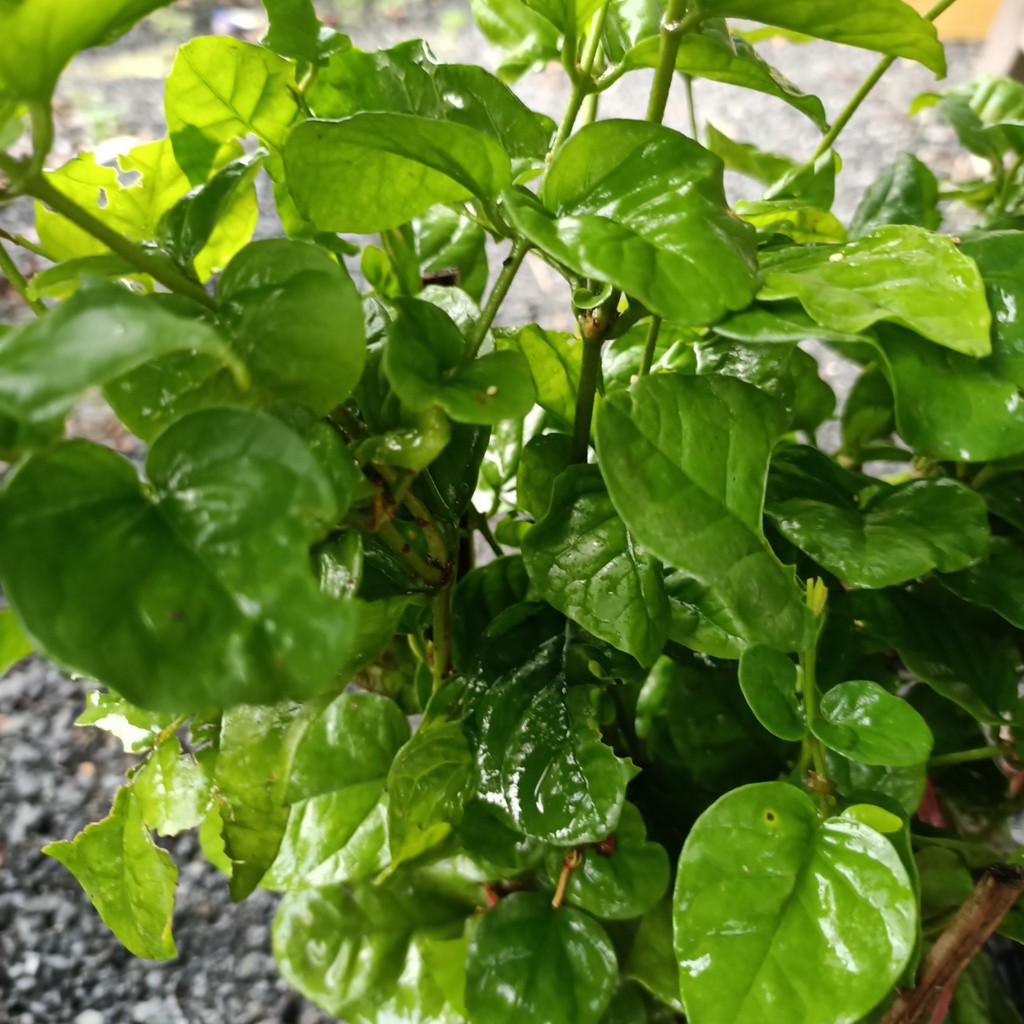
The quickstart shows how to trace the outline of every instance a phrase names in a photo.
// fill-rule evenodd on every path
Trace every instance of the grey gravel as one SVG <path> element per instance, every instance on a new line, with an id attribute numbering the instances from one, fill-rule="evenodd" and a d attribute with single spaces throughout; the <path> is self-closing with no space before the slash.
<path id="1" fill-rule="evenodd" d="M 166 844 L 181 870 L 174 928 L 180 954 L 177 962 L 155 964 L 133 958 L 110 935 L 67 870 L 39 852 L 46 842 L 75 835 L 86 823 L 104 817 L 128 763 L 118 743 L 96 730 L 73 728 L 86 687 L 32 658 L 0 682 L 0 1024 L 223 1024 L 318 1024 L 329 1019 L 288 990 L 274 969 L 268 937 L 276 898 L 260 891 L 238 906 L 230 903 L 223 879 L 203 861 L 193 836 L 180 836 Z M 901 147 L 915 152 L 942 173 L 967 176 L 971 166 L 955 151 L 951 131 L 927 117 L 911 121 L 904 112 L 916 93 L 935 86 L 928 71 L 900 62 L 854 120 L 839 147 L 846 162 L 836 203 L 841 218 L 851 214 L 858 195 Z M 109 52 L 79 59 L 62 87 L 62 133 L 57 156 L 64 159 L 95 136 L 131 135 L 149 139 L 161 133 L 162 66 L 140 68 L 136 60 L 112 75 Z M 814 128 L 799 115 L 773 99 L 700 82 L 695 89 L 700 116 L 728 134 L 772 148 L 810 153 L 815 143 Z M 351 29 L 356 44 L 369 49 L 417 34 L 426 35 L 441 60 L 496 60 L 472 29 L 466 7 L 425 2 L 409 6 L 404 24 L 376 17 L 373 29 Z M 833 116 L 875 62 L 874 56 L 818 44 L 769 48 L 769 59 L 807 90 L 819 94 Z M 568 327 L 567 292 L 544 265 L 534 260 L 516 283 L 502 316 L 511 321 L 540 320 L 551 326 Z M 518 91 L 536 108 L 558 117 L 567 97 L 562 74 L 553 68 L 524 80 Z M 644 109 L 648 76 L 641 73 L 623 79 L 602 102 L 602 116 L 639 116 Z M 976 49 L 965 45 L 949 46 L 951 82 L 969 78 Z M 22 202 L 0 209 L 0 226 L 29 231 L 32 211 Z M 668 107 L 668 123 L 682 127 L 687 118 L 677 89 Z M 842 362 L 829 355 L 823 371 L 832 381 L 843 378 Z M 127 56 L 154 40 L 135 32 L 122 49 Z M 729 177 L 731 198 L 754 194 L 749 185 Z M 20 316 L 18 309 L 0 305 L 7 322 Z M 27 272 L 38 269 L 31 259 L 20 257 Z M 461 14 L 463 27 L 450 28 Z"/>

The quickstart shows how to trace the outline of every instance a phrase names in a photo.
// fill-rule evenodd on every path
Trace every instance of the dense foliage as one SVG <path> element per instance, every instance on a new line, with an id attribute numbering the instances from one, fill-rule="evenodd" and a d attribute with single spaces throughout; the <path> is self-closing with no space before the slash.
<path id="1" fill-rule="evenodd" d="M 751 42 L 775 33 L 879 50 L 879 74 L 898 56 L 945 71 L 933 25 L 901 0 L 624 0 L 472 0 L 481 29 L 509 51 L 503 77 L 561 60 L 573 89 L 561 126 L 527 108 L 500 79 L 477 67 L 437 63 L 421 41 L 367 53 L 318 23 L 309 0 L 266 0 L 271 29 L 261 45 L 213 36 L 182 46 L 166 84 L 167 135 L 103 166 L 89 152 L 48 171 L 53 87 L 76 51 L 112 40 L 164 0 L 1 0 L 0 133 L 5 194 L 36 199 L 38 250 L 53 265 L 26 282 L 1 248 L 2 268 L 39 317 L 0 334 L 0 455 L 13 463 L 0 496 L 0 648 L 5 666 L 31 649 L 98 683 L 79 722 L 113 731 L 138 758 L 108 817 L 46 851 L 73 871 L 106 923 L 137 956 L 171 958 L 175 865 L 154 838 L 193 828 L 239 900 L 260 886 L 283 892 L 273 940 L 282 973 L 301 992 L 342 1020 L 560 1024 L 840 1024 L 879 1020 L 987 864 L 1017 857 L 1006 822 L 1021 807 L 1018 752 L 1024 584 L 1024 86 L 997 78 L 925 97 L 988 171 L 973 183 L 942 184 L 911 154 L 898 154 L 846 226 L 830 211 L 839 159 L 833 147 L 866 87 L 829 128 L 823 105 L 766 64 Z M 763 152 L 708 127 L 703 143 L 661 123 L 676 72 L 765 92 L 803 112 L 824 134 L 811 158 Z M 529 251 L 564 277 L 578 331 L 502 323 L 501 303 Z M 148 448 L 144 468 L 90 441 L 62 439 L 65 416 L 94 386 Z M 949 1012 L 957 1024 L 1019 1021 L 978 958 L 963 977 Z M 837 399 L 804 344 L 813 338 L 858 367 L 834 452 L 815 442 Z M 655 68 L 646 120 L 596 120 L 601 93 L 637 68 Z M 285 237 L 253 241 L 259 175 L 268 175 Z M 725 166 L 764 182 L 764 197 L 729 208 L 722 188 Z M 974 207 L 976 228 L 957 237 L 937 233 L 946 201 Z M 497 240 L 506 259 L 490 284 L 486 246 Z M 360 295 L 345 262 L 357 258 L 369 290 Z M 740 32 L 725 19 L 755 19 L 767 27 Z M 1024 938 L 1016 909 L 1001 929 Z"/>

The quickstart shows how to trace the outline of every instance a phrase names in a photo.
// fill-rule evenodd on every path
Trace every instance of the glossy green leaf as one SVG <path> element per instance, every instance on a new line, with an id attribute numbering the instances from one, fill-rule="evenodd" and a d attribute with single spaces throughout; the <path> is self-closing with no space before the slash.
<path id="1" fill-rule="evenodd" d="M 641 919 L 627 959 L 623 967 L 623 975 L 635 980 L 662 1003 L 681 1014 L 682 1010 L 679 989 L 679 967 L 673 949 L 673 902 L 670 894 L 647 913 Z"/>
<path id="2" fill-rule="evenodd" d="M 410 40 L 389 49 L 368 53 L 353 47 L 335 56 L 326 69 L 320 72 L 306 97 L 315 117 L 338 119 L 368 111 L 391 112 L 456 123 L 483 132 L 499 143 L 511 158 L 514 172 L 541 167 L 555 125 L 548 118 L 534 114 L 507 86 L 479 66 L 437 63 L 428 47 L 422 40 Z"/>
<path id="3" fill-rule="evenodd" d="M 761 241 L 768 242 L 780 235 L 800 244 L 817 243 L 841 243 L 846 241 L 847 233 L 845 228 L 835 215 L 814 205 L 810 200 L 785 198 L 785 199 L 749 202 L 741 201 L 736 204 L 736 213 L 747 223 L 755 228 Z"/>
<path id="4" fill-rule="evenodd" d="M 596 1024 L 611 999 L 617 974 L 615 951 L 606 933 L 593 919 L 571 907 L 553 908 L 548 897 L 540 893 L 522 892 L 505 897 L 485 918 L 471 940 L 467 961 L 466 1004 L 471 1019 L 478 1024 L 509 1024 L 527 1019 L 538 1024 Z"/>
<path id="5" fill-rule="evenodd" d="M 940 582 L 963 599 L 994 611 L 1019 629 L 1024 629 L 1024 545 L 1008 537 L 997 536 L 992 539 L 991 550 L 988 557 L 959 572 L 941 578 Z"/>
<path id="6" fill-rule="evenodd" d="M 927 780 L 927 767 L 925 763 L 900 766 L 888 766 L 868 765 L 862 762 L 844 757 L 830 750 L 826 752 L 826 774 L 835 787 L 837 792 L 848 799 L 864 799 L 873 794 L 880 794 L 895 802 L 909 816 L 913 815 L 920 806 Z"/>
<path id="7" fill-rule="evenodd" d="M 487 424 L 525 415 L 534 404 L 535 392 L 529 369 L 522 356 L 512 351 L 493 352 L 463 364 L 464 340 L 456 324 L 445 312 L 429 302 L 415 299 L 402 299 L 395 302 L 396 315 L 390 324 L 384 358 L 384 368 L 396 393 L 407 407 L 415 411 L 424 411 L 436 402 L 457 422 Z"/>
<path id="8" fill-rule="evenodd" d="M 872 363 L 855 380 L 844 404 L 841 419 L 842 453 L 856 458 L 863 449 L 872 442 L 890 438 L 895 430 L 894 399 L 891 387 L 877 364 Z"/>
<path id="9" fill-rule="evenodd" d="M 496 678 L 482 671 L 471 681 L 469 730 L 476 747 L 478 795 L 497 809 L 508 823 L 527 835 L 564 845 L 601 841 L 614 830 L 621 812 L 626 785 L 637 771 L 629 761 L 621 759 L 602 740 L 596 716 L 592 686 L 567 686 L 562 667 L 563 640 L 558 636 L 533 651 L 522 652 L 524 659 Z"/>
<path id="10" fill-rule="evenodd" d="M 738 659 L 747 644 L 737 635 L 740 631 L 730 611 L 716 592 L 683 572 L 672 570 L 666 574 L 665 585 L 670 605 L 669 639 L 693 650 L 719 658 Z"/>
<path id="11" fill-rule="evenodd" d="M 23 633 L 13 613 L 8 609 L 0 610 L 0 678 L 15 664 L 33 652 L 33 645 Z"/>
<path id="12" fill-rule="evenodd" d="M 149 13 L 168 4 L 171 0 L 113 0 L 100 4 L 85 0 L 18 0 L 0 6 L 0 97 L 48 102 L 59 75 L 74 56 L 81 50 L 111 43 Z"/>
<path id="13" fill-rule="evenodd" d="M 191 754 L 184 754 L 177 736 L 170 736 L 160 742 L 137 772 L 132 775 L 132 787 L 141 808 L 143 820 L 160 835 L 175 835 L 182 831 L 198 827 L 204 820 L 210 797 L 209 785 L 199 765 Z"/>
<path id="14" fill-rule="evenodd" d="M 752 386 L 732 378 L 658 375 L 642 379 L 631 391 L 612 394 L 603 404 L 597 427 L 598 455 L 610 496 L 632 535 L 658 558 L 711 588 L 731 613 L 743 637 L 751 642 L 764 642 L 783 651 L 802 648 L 807 616 L 791 570 L 786 569 L 769 549 L 761 533 L 763 486 L 768 456 L 781 423 L 775 403 Z"/>
<path id="15" fill-rule="evenodd" d="M 288 186 L 300 211 L 321 231 L 373 232 L 399 226 L 435 205 L 460 202 L 474 196 L 486 200 L 494 199 L 511 181 L 511 166 L 508 155 L 491 135 L 465 125 L 402 113 L 359 113 L 339 121 L 307 121 L 294 129 L 283 152 Z M 386 191 L 378 188 L 381 181 L 389 182 Z"/>
<path id="16" fill-rule="evenodd" d="M 473 772 L 472 754 L 459 722 L 428 722 L 424 723 L 396 755 L 388 776 L 388 828 L 392 863 L 396 865 L 412 859 L 444 840 L 462 817 L 464 804 L 471 791 Z"/>
<path id="17" fill-rule="evenodd" d="M 691 76 L 725 83 L 768 94 L 786 102 L 812 120 L 822 132 L 827 128 L 825 110 L 819 98 L 807 94 L 761 58 L 750 43 L 741 36 L 735 35 L 723 24 L 708 25 L 701 33 L 687 33 L 681 37 L 675 65 L 677 71 Z M 624 59 L 627 68 L 658 67 L 660 38 L 656 35 L 642 40 L 625 54 Z"/>
<path id="18" fill-rule="evenodd" d="M 681 968 L 682 994 L 688 1018 L 699 1024 L 764 1024 L 768 1021 L 801 1021 L 807 1024 L 853 1024 L 882 1000 L 912 954 L 917 932 L 916 899 L 906 871 L 888 839 L 863 824 L 839 816 L 820 823 L 812 797 L 785 783 L 762 783 L 728 793 L 702 816 L 689 835 L 681 857 L 675 896 L 675 945 Z M 814 972 L 793 971 L 793 963 L 815 963 Z"/>
<path id="19" fill-rule="evenodd" d="M 669 606 L 663 583 L 661 565 L 632 538 L 612 504 L 597 466 L 571 466 L 554 482 L 550 507 L 546 515 L 528 532 L 523 542 L 523 558 L 535 589 L 541 597 L 596 636 L 633 655 L 642 665 L 650 665 L 659 656 L 668 636 Z"/>
<path id="20" fill-rule="evenodd" d="M 835 195 L 836 177 L 842 166 L 841 158 L 833 151 L 827 151 L 813 161 L 797 165 L 778 180 L 770 184 L 763 197 L 764 201 L 799 201 L 821 210 L 831 210 Z"/>
<path id="21" fill-rule="evenodd" d="M 700 9 L 709 16 L 748 19 L 818 38 L 865 48 L 894 56 L 901 56 L 920 62 L 941 77 L 945 75 L 945 59 L 934 26 L 901 0 L 864 0 L 853 7 L 843 0 L 818 0 L 813 4 L 795 4 L 787 0 L 705 0 Z"/>
<path id="22" fill-rule="evenodd" d="M 347 49 L 351 45 L 347 37 L 323 25 L 317 17 L 312 0 L 262 0 L 269 19 L 269 30 L 260 42 L 282 56 L 315 64 L 322 63 L 334 53 Z"/>
<path id="23" fill-rule="evenodd" d="M 827 746 L 848 758 L 870 764 L 886 766 L 902 766 L 924 763 L 931 753 L 933 738 L 927 723 L 910 704 L 871 681 L 853 681 L 842 683 L 826 692 L 819 703 L 819 717 L 811 722 L 811 731 Z"/>
<path id="24" fill-rule="evenodd" d="M 270 417 L 233 410 L 212 410 L 182 419 L 164 432 L 150 450 L 146 465 L 150 486 L 144 491 L 131 465 L 111 450 L 80 440 L 61 444 L 22 462 L 0 498 L 0 574 L 8 598 L 39 648 L 70 670 L 98 679 L 144 708 L 181 711 L 313 695 L 330 683 L 349 649 L 352 613 L 348 605 L 321 594 L 310 568 L 308 550 L 338 515 L 335 492 L 300 437 Z"/>
<path id="25" fill-rule="evenodd" d="M 544 181 L 543 204 L 523 191 L 506 193 L 506 209 L 514 227 L 556 260 L 580 274 L 606 282 L 641 301 L 651 312 L 685 324 L 706 324 L 748 304 L 756 287 L 752 232 L 729 212 L 723 192 L 721 161 L 695 142 L 658 124 L 610 119 L 583 127 L 558 153 Z"/>
<path id="26" fill-rule="evenodd" d="M 95 282 L 40 319 L 0 335 L 0 450 L 8 453 L 45 444 L 61 434 L 65 417 L 87 388 L 105 383 L 150 360 L 170 353 L 195 351 L 219 368 L 229 364 L 241 378 L 243 372 L 220 335 L 207 323 L 174 315 L 153 298 L 136 295 L 117 285 Z"/>
<path id="27" fill-rule="evenodd" d="M 333 886 L 287 894 L 280 904 L 273 928 L 274 951 L 281 974 L 296 990 L 329 1013 L 354 1024 L 383 1024 L 387 1021 L 415 1021 L 457 1024 L 458 1019 L 447 1008 L 449 992 L 430 968 L 437 965 L 429 953 L 439 940 L 459 938 L 473 905 L 417 877 L 391 879 L 382 887 L 366 883 L 351 887 Z"/>
<path id="28" fill-rule="evenodd" d="M 179 49 L 165 86 L 165 109 L 169 133 L 178 163 L 194 185 L 205 181 L 227 142 L 252 135 L 273 152 L 281 148 L 292 124 L 300 113 L 293 65 L 269 49 L 225 36 L 209 36 L 193 39 Z"/>
<path id="29" fill-rule="evenodd" d="M 759 297 L 763 300 L 798 299 L 810 315 L 823 326 L 845 332 L 860 332 L 882 320 L 906 326 L 940 345 L 974 357 L 989 355 L 991 318 L 977 266 L 959 251 L 952 240 L 909 225 L 879 227 L 865 236 L 841 246 L 785 250 L 763 261 L 762 273 L 765 286 Z"/>
<path id="30" fill-rule="evenodd" d="M 850 587 L 882 588 L 917 578 L 934 569 L 953 573 L 987 554 L 990 538 L 986 503 L 975 491 L 953 479 L 931 478 L 890 487 L 878 483 L 871 491 L 825 500 L 809 488 L 783 482 L 770 484 L 766 515 L 782 535 Z"/>
<path id="31" fill-rule="evenodd" d="M 534 437 L 524 446 L 519 462 L 516 483 L 518 506 L 538 520 L 548 512 L 555 481 L 570 465 L 572 441 L 570 435 L 558 433 L 546 433 Z"/>
<path id="32" fill-rule="evenodd" d="M 517 555 L 497 558 L 474 569 L 457 582 L 452 599 L 452 655 L 455 666 L 463 673 L 471 669 L 482 647 L 488 643 L 488 629 L 506 609 L 525 601 L 529 587 L 529 578 L 522 558 Z"/>
<path id="33" fill-rule="evenodd" d="M 552 416 L 560 427 L 567 429 L 573 425 L 582 359 L 583 343 L 572 334 L 544 329 L 533 323 L 517 329 L 502 329 L 496 332 L 496 346 L 499 351 L 519 352 L 529 364 L 537 395 L 537 403 Z"/>
<path id="34" fill-rule="evenodd" d="M 75 721 L 78 726 L 91 725 L 110 733 L 120 740 L 126 752 L 137 753 L 153 748 L 161 732 L 175 720 L 173 713 L 147 711 L 115 695 L 98 690 L 88 690 L 85 696 L 85 708 Z"/>
<path id="35" fill-rule="evenodd" d="M 724 161 L 726 169 L 747 175 L 767 185 L 798 169 L 798 163 L 789 157 L 763 150 L 753 144 L 737 142 L 724 134 L 709 122 L 705 128 L 705 146 Z"/>
<path id="36" fill-rule="evenodd" d="M 755 305 L 715 325 L 715 332 L 721 336 L 752 344 L 782 344 L 815 339 L 827 342 L 863 344 L 866 339 L 859 334 L 829 329 L 818 324 L 798 305 L 793 303 L 772 303 L 764 305 Z"/>
<path id="37" fill-rule="evenodd" d="M 120 787 L 110 813 L 104 820 L 89 825 L 72 840 L 50 843 L 41 851 L 60 862 L 74 874 L 104 922 L 133 955 L 149 959 L 164 960 L 175 958 L 177 952 L 171 933 L 171 919 L 178 872 L 167 852 L 157 847 L 143 820 L 142 810 L 130 787 Z"/>
<path id="38" fill-rule="evenodd" d="M 565 890 L 565 899 L 599 918 L 614 920 L 623 920 L 639 917 L 655 906 L 668 889 L 670 878 L 670 868 L 667 854 L 661 845 L 647 840 L 646 828 L 641 814 L 634 805 L 627 803 L 613 835 L 615 841 L 604 848 L 594 845 L 582 849 L 582 864 L 569 874 Z M 555 849 L 547 858 L 548 875 L 554 880 L 558 879 L 563 863 L 564 849 Z"/>
<path id="39" fill-rule="evenodd" d="M 938 207 L 938 186 L 935 176 L 928 167 L 910 153 L 901 152 L 892 166 L 866 190 L 850 224 L 850 236 L 854 238 L 867 234 L 876 228 L 888 225 L 910 224 L 933 230 L 937 229 L 942 219 Z"/>
<path id="40" fill-rule="evenodd" d="M 289 766 L 295 741 L 294 724 L 301 708 L 291 702 L 268 706 L 240 705 L 227 711 L 222 719 L 213 781 L 220 809 L 225 854 L 231 862 L 230 892 L 233 900 L 243 900 L 257 887 L 276 857 L 284 835 L 289 813 L 285 800 Z"/>
<path id="41" fill-rule="evenodd" d="M 513 79 L 532 69 L 541 67 L 559 56 L 559 34 L 551 23 L 520 0 L 470 0 L 470 6 L 478 26 L 491 43 L 507 52 L 498 70 L 502 78 Z"/>
<path id="42" fill-rule="evenodd" d="M 807 725 L 797 695 L 798 676 L 796 664 L 786 655 L 763 645 L 755 645 L 744 650 L 739 662 L 739 682 L 747 703 L 763 726 L 776 736 L 789 741 L 801 741 L 807 733 Z"/>
<path id="43" fill-rule="evenodd" d="M 412 226 L 421 279 L 430 280 L 432 276 L 455 268 L 458 272 L 458 285 L 477 302 L 481 302 L 488 278 L 488 267 L 485 232 L 480 225 L 445 207 L 435 207 L 412 221 Z"/>

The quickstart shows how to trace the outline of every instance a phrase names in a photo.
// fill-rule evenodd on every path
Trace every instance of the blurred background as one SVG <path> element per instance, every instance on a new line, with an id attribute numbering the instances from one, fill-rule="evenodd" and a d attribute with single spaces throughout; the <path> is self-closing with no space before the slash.
<path id="1" fill-rule="evenodd" d="M 88 688 L 32 657 L 0 680 L 0 1024 L 313 1024 L 330 1019 L 287 990 L 272 962 L 269 928 L 276 898 L 260 891 L 239 906 L 230 903 L 225 882 L 203 859 L 190 833 L 165 842 L 181 871 L 174 927 L 180 958 L 167 964 L 136 960 L 108 932 L 69 872 L 39 852 L 45 842 L 72 837 L 87 823 L 105 816 L 126 768 L 138 759 L 125 755 L 118 740 L 95 729 L 73 727 Z M 63 77 L 57 100 L 57 139 L 50 163 L 56 167 L 82 150 L 95 150 L 99 162 L 112 163 L 118 153 L 165 134 L 161 92 L 177 46 L 196 35 L 219 33 L 258 42 L 266 27 L 260 3 L 213 4 L 205 0 L 184 0 L 156 13 L 114 46 L 80 55 Z M 927 110 L 913 120 L 905 113 L 914 97 L 937 86 L 925 69 L 899 61 L 857 114 L 838 145 L 844 162 L 834 211 L 847 221 L 865 189 L 903 149 L 915 154 L 941 176 L 967 180 L 975 173 L 969 155 L 958 149 L 951 130 Z M 502 59 L 475 28 L 468 0 L 322 0 L 321 17 L 367 51 L 412 38 L 426 38 L 439 61 L 481 63 L 493 71 Z M 694 88 L 699 123 L 768 149 L 810 154 L 816 141 L 811 123 L 777 100 L 701 81 Z M 950 86 L 972 77 L 984 57 L 989 70 L 1010 71 L 1018 59 L 1020 17 L 1004 8 L 1002 26 L 983 55 L 1000 0 L 960 0 L 940 22 L 948 47 Z M 839 110 L 878 60 L 875 55 L 818 43 L 795 45 L 774 38 L 758 45 L 768 60 L 804 89 L 820 96 L 831 116 Z M 535 321 L 566 330 L 571 324 L 568 288 L 540 261 L 529 261 L 498 322 Z M 77 408 L 69 429 L 138 457 L 142 450 L 96 397 Z M 513 87 L 533 107 L 560 119 L 568 91 L 561 67 L 552 66 L 525 77 Z M 643 116 L 650 75 L 627 75 L 602 99 L 600 116 Z M 32 205 L 21 201 L 0 207 L 0 230 L 34 239 Z M 6 281 L 0 278 L 0 323 L 17 323 L 30 315 Z M 665 123 L 680 129 L 688 123 L 682 88 L 674 90 Z M 757 196 L 758 185 L 730 174 L 726 183 L 732 200 Z M 842 395 L 844 367 L 823 353 L 820 371 Z M 267 191 L 258 236 L 280 233 Z M 46 262 L 20 249 L 17 262 L 29 277 Z"/>

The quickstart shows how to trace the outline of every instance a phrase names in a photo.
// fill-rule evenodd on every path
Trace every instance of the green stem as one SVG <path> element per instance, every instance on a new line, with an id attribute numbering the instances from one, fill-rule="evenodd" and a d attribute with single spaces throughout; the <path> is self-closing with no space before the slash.
<path id="1" fill-rule="evenodd" d="M 433 653 L 432 663 L 433 689 L 434 693 L 439 689 L 448 675 L 451 667 L 451 585 L 447 584 L 432 599 L 433 623 L 432 635 Z"/>
<path id="2" fill-rule="evenodd" d="M 824 610 L 827 592 L 821 580 L 808 580 L 806 586 L 806 606 L 815 620 L 813 634 L 806 648 L 800 652 L 801 686 L 806 721 L 809 729 L 818 716 L 818 705 L 819 695 L 816 677 L 817 648 L 824 624 Z M 803 742 L 805 755 L 809 752 L 816 778 L 814 787 L 819 806 L 819 812 L 823 817 L 827 810 L 828 797 L 821 787 L 827 787 L 827 771 L 823 744 L 810 732 Z"/>
<path id="3" fill-rule="evenodd" d="M 447 575 L 446 569 L 432 564 L 421 557 L 409 544 L 392 522 L 386 521 L 378 527 L 377 533 L 383 543 L 391 549 L 411 572 L 429 586 L 436 587 L 443 585 Z"/>
<path id="4" fill-rule="evenodd" d="M 137 244 L 114 230 L 56 189 L 40 174 L 26 183 L 25 191 L 100 241 L 115 253 L 172 291 L 188 297 L 211 310 L 217 310 L 217 304 L 199 283 L 187 277 L 171 265 L 157 258 Z"/>
<path id="5" fill-rule="evenodd" d="M 645 343 L 640 370 L 638 376 L 642 378 L 648 375 L 652 367 L 658 338 L 663 320 L 659 316 L 654 316 L 651 321 Z"/>
<path id="6" fill-rule="evenodd" d="M 477 355 L 502 303 L 506 296 L 529 248 L 529 243 L 524 237 L 518 237 L 514 241 L 509 255 L 504 262 L 503 268 L 493 287 L 479 318 L 473 326 L 472 332 L 466 340 L 464 358 L 466 362 L 472 361 Z"/>
<path id="7" fill-rule="evenodd" d="M 660 37 L 659 59 L 652 85 L 646 117 L 648 121 L 659 123 L 663 120 L 668 97 L 670 92 L 681 38 L 687 32 L 693 29 L 703 20 L 704 16 L 699 7 L 686 14 L 686 0 L 670 0 L 663 19 Z"/>
<path id="8" fill-rule="evenodd" d="M 687 102 L 691 135 L 693 139 L 699 141 L 698 128 L 695 103 L 693 91 L 693 80 L 691 75 L 683 73 L 681 76 L 683 80 Z"/>
<path id="9" fill-rule="evenodd" d="M 52 257 L 39 245 L 31 241 L 20 234 L 9 232 L 0 228 L 0 238 L 29 251 L 42 258 L 54 263 L 59 262 Z"/>
<path id="10" fill-rule="evenodd" d="M 1005 756 L 1006 751 L 1002 746 L 992 745 L 935 756 L 928 761 L 929 769 L 992 759 Z"/>
<path id="11" fill-rule="evenodd" d="M 588 458 L 591 425 L 601 361 L 603 338 L 589 339 L 585 337 L 583 341 L 583 350 L 571 448 L 571 463 L 586 463 Z"/>
<path id="12" fill-rule="evenodd" d="M 430 558 L 441 574 L 439 581 L 446 575 L 449 558 L 446 545 L 435 520 L 430 511 L 417 495 L 406 489 L 401 496 L 401 501 L 423 533 Z M 386 483 L 394 496 L 397 488 L 402 484 L 399 473 L 391 467 L 383 464 L 374 463 L 373 468 Z M 402 536 L 395 530 L 396 535 Z"/>
<path id="13" fill-rule="evenodd" d="M 812 163 L 832 148 L 837 139 L 863 102 L 896 60 L 894 56 L 885 56 L 863 82 L 854 95 L 840 113 L 829 130 L 822 139 L 809 162 Z M 933 21 L 953 4 L 957 0 L 940 0 L 922 16 L 925 20 Z"/>
<path id="14" fill-rule="evenodd" d="M 42 302 L 30 296 L 28 282 L 16 265 L 13 259 L 4 247 L 0 243 L 0 269 L 7 278 L 17 293 L 37 317 L 45 314 L 46 308 Z"/>
<path id="15" fill-rule="evenodd" d="M 573 82 L 572 90 L 566 111 L 551 149 L 551 153 L 555 154 L 568 138 L 572 132 L 584 100 L 589 93 L 594 91 L 595 85 L 592 76 L 599 50 L 604 23 L 608 8 L 607 2 L 598 9 L 593 18 L 578 71 L 575 75 L 570 75 Z"/>

